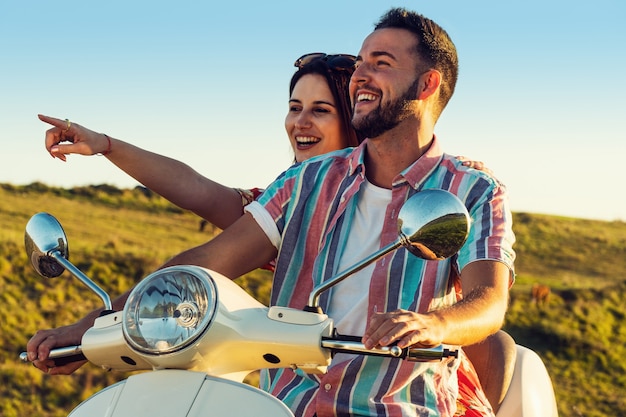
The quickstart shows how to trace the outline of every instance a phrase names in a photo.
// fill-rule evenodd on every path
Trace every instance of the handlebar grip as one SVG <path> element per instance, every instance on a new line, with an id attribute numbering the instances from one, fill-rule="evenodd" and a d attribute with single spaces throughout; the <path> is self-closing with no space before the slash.
<path id="1" fill-rule="evenodd" d="M 407 348 L 406 351 L 405 359 L 409 361 L 416 362 L 424 362 L 439 361 L 445 358 L 449 357 L 453 357 L 458 358 L 458 350 L 452 350 L 447 348 L 442 345 L 440 345 L 433 348 Z"/>
<path id="2" fill-rule="evenodd" d="M 70 356 L 62 357 L 54 359 L 55 366 L 62 366 L 73 362 L 77 362 L 87 360 L 87 359 L 82 352 L 78 354 Z"/>
<path id="3" fill-rule="evenodd" d="M 62 366 L 74 362 L 82 361 L 87 359 L 82 352 L 82 348 L 79 344 L 79 346 L 71 346 L 59 348 L 54 349 L 50 351 L 49 358 L 55 361 L 55 366 Z M 28 362 L 27 352 L 20 352 L 19 359 L 23 362 Z"/>

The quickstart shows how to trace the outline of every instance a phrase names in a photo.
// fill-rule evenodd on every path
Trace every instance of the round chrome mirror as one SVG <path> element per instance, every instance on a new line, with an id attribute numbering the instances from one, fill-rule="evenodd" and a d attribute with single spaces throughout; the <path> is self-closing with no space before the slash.
<path id="1" fill-rule="evenodd" d="M 67 260 L 69 257 L 69 252 L 66 234 L 57 219 L 48 213 L 41 212 L 32 216 L 26 226 L 25 235 L 25 245 L 27 253 L 35 270 L 42 276 L 49 278 L 57 277 L 62 274 L 65 268 L 57 262 L 51 254 L 55 252 Z"/>
<path id="2" fill-rule="evenodd" d="M 470 219 L 467 209 L 457 197 L 449 192 L 442 190 L 433 189 L 420 191 L 406 201 L 400 211 L 398 219 L 398 230 L 402 245 L 413 254 L 423 259 L 432 260 L 440 260 L 448 258 L 460 250 L 468 236 L 470 227 Z"/>

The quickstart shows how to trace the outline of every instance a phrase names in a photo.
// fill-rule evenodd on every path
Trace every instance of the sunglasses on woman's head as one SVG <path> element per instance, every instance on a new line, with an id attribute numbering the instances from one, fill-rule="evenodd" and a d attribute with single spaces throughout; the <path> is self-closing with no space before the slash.
<path id="1" fill-rule="evenodd" d="M 314 53 L 310 53 L 302 56 L 295 61 L 294 66 L 300 69 L 304 66 L 316 60 L 323 60 L 332 69 L 339 70 L 343 69 L 345 70 L 354 69 L 356 61 L 356 57 L 348 54 L 336 54 Z"/>

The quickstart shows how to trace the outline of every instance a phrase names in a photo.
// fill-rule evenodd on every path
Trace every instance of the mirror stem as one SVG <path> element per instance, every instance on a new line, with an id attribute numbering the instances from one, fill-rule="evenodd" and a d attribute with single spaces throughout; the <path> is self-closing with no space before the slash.
<path id="1" fill-rule="evenodd" d="M 112 310 L 112 305 L 111 300 L 108 294 L 98 286 L 77 268 L 64 257 L 56 248 L 48 254 L 53 258 L 74 276 L 82 282 L 100 297 L 104 303 L 105 307 L 105 310 Z"/>
<path id="2" fill-rule="evenodd" d="M 344 271 L 332 278 L 316 286 L 309 297 L 308 305 L 306 309 L 308 311 L 319 311 L 319 300 L 321 293 L 339 283 L 349 276 L 361 270 L 390 252 L 402 246 L 402 242 L 398 241 L 388 245 Z"/>

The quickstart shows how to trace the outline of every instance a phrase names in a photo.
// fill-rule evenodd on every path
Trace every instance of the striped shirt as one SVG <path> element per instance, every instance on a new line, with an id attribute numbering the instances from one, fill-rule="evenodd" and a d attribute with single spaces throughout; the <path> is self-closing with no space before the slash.
<path id="1" fill-rule="evenodd" d="M 385 246 L 397 239 L 397 216 L 405 200 L 422 189 L 444 189 L 458 196 L 468 209 L 472 222 L 470 234 L 462 249 L 451 258 L 443 261 L 426 261 L 411 255 L 403 247 L 376 262 L 369 284 L 368 318 L 372 313 L 402 309 L 425 312 L 451 305 L 459 299 L 460 289 L 459 275 L 463 267 L 476 260 L 492 260 L 503 262 L 512 270 L 514 261 L 512 222 L 504 186 L 485 172 L 465 167 L 455 158 L 443 153 L 435 137 L 428 151 L 393 180 L 391 202 L 387 207 L 380 245 Z M 365 181 L 364 144 L 353 150 L 347 149 L 308 160 L 287 170 L 253 203 L 246 208 L 257 220 L 279 249 L 270 303 L 301 309 L 307 304 L 309 294 L 314 287 L 339 272 L 337 266 L 349 232 L 357 201 L 356 194 Z M 452 416 L 455 412 L 457 359 L 449 359 L 435 363 L 413 363 L 402 360 L 362 355 L 337 363 L 333 361 L 325 375 L 309 375 L 299 370 L 283 369 L 263 371 L 261 387 L 286 403 L 297 416 L 309 417 L 346 416 Z M 327 312 L 329 291 L 320 297 L 320 306 Z M 275 233 L 268 232 L 267 219 L 275 226 Z"/>

